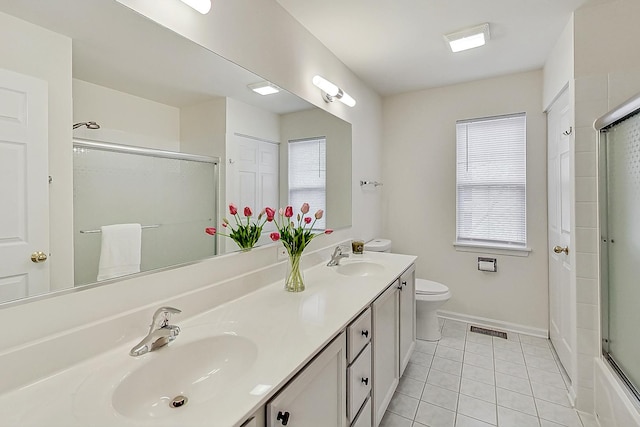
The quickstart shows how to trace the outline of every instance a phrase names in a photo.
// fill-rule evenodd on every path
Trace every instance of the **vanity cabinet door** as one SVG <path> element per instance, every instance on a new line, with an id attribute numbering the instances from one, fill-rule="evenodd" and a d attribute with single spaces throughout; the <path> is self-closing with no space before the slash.
<path id="1" fill-rule="evenodd" d="M 400 356 L 399 375 L 402 375 L 408 363 L 416 343 L 416 311 L 415 288 L 415 266 L 413 265 L 403 273 L 399 279 L 400 299 L 400 311 L 399 338 Z"/>
<path id="2" fill-rule="evenodd" d="M 287 385 L 267 404 L 267 427 L 289 426 L 294 427 L 348 427 L 346 409 L 346 339 L 344 331 L 317 356 Z"/>
<path id="3" fill-rule="evenodd" d="M 373 410 L 374 426 L 378 426 L 394 393 L 399 381 L 399 292 L 398 285 L 394 283 L 373 302 L 372 307 L 373 329 L 372 343 L 373 347 Z"/>

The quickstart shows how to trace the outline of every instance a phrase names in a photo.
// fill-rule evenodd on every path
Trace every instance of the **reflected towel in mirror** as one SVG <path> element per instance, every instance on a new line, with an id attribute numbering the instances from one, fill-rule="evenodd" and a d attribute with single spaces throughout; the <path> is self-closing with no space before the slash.
<path id="1" fill-rule="evenodd" d="M 96 280 L 100 281 L 135 273 L 140 272 L 141 248 L 141 224 L 115 224 L 101 227 L 101 236 L 102 236 L 98 275 Z"/>

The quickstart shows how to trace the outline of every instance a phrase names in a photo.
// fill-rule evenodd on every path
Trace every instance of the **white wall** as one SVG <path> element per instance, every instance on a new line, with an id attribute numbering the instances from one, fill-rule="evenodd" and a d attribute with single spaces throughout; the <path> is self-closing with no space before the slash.
<path id="1" fill-rule="evenodd" d="M 326 178 L 327 197 L 326 204 L 326 220 L 327 228 L 340 228 L 350 225 L 352 220 L 352 213 L 350 207 L 352 195 L 351 190 L 348 184 L 352 177 L 352 152 L 351 148 L 352 130 L 349 124 L 321 110 L 314 109 L 283 115 L 281 118 L 282 142 L 280 154 L 280 173 L 281 205 L 287 204 L 288 190 L 288 141 L 322 136 L 326 137 L 327 149 L 327 165 L 331 165 L 331 169 Z"/>
<path id="2" fill-rule="evenodd" d="M 573 16 L 572 14 L 563 31 L 556 42 L 545 63 L 543 70 L 543 110 L 547 110 L 563 89 L 573 80 L 574 64 L 574 29 Z"/>
<path id="3" fill-rule="evenodd" d="M 50 224 L 50 274 L 52 290 L 68 287 L 73 281 L 73 269 L 72 174 L 72 151 L 71 138 L 72 132 L 70 124 L 72 119 L 71 78 L 71 39 L 36 26 L 0 12 L 0 38 L 6 42 L 0 43 L 0 67 L 44 80 L 48 83 L 48 95 L 49 111 L 48 124 L 49 146 L 49 174 L 54 178 L 49 188 Z M 45 68 L 41 64 L 48 64 Z"/>
<path id="4" fill-rule="evenodd" d="M 227 133 L 230 134 L 238 133 L 277 142 L 280 138 L 279 116 L 278 115 L 244 103 L 232 98 L 227 98 Z"/>
<path id="5" fill-rule="evenodd" d="M 171 151 L 180 151 L 180 112 L 178 108 L 78 79 L 73 79 L 73 123 L 95 121 L 102 127 L 98 130 L 87 130 L 80 128 L 83 135 L 103 141 Z"/>
<path id="6" fill-rule="evenodd" d="M 599 316 L 598 298 L 599 290 L 598 253 L 599 230 L 597 220 L 597 167 L 596 134 L 592 126 L 594 120 L 628 98 L 640 92 L 640 58 L 636 41 L 640 38 L 640 28 L 637 22 L 640 15 L 640 3 L 635 0 L 616 0 L 581 8 L 574 13 L 575 71 L 576 187 L 576 247 L 577 303 L 578 396 L 577 403 L 579 409 L 589 412 L 594 411 L 594 361 L 600 355 Z M 598 387 L 604 387 L 608 382 L 600 381 Z M 601 390 L 598 396 L 605 396 L 608 392 Z M 596 407 L 602 409 L 603 402 L 597 402 Z"/>
<path id="7" fill-rule="evenodd" d="M 227 107 L 227 100 L 223 97 L 217 97 L 213 99 L 200 104 L 180 107 L 180 151 L 186 153 L 224 158 L 225 154 L 225 143 Z"/>
<path id="8" fill-rule="evenodd" d="M 393 239 L 393 252 L 418 255 L 417 276 L 441 282 L 450 287 L 453 297 L 442 309 L 449 311 L 523 325 L 544 332 L 548 329 L 548 285 L 546 185 L 546 120 L 541 110 L 542 98 L 542 71 L 535 71 L 393 96 L 384 99 L 383 119 L 384 139 L 383 155 L 384 201 L 384 236 Z M 456 251 L 453 245 L 456 234 L 456 139 L 455 120 L 515 113 L 527 112 L 527 244 L 532 250 L 528 257 L 494 255 Z M 498 258 L 498 273 L 489 273 L 477 271 L 477 257 L 486 255 Z"/>

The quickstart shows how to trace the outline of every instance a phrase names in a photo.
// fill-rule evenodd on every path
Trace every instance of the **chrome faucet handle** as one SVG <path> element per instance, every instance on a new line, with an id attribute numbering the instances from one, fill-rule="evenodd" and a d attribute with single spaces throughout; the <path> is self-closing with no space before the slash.
<path id="1" fill-rule="evenodd" d="M 150 326 L 150 333 L 157 328 L 155 327 L 162 328 L 169 326 L 169 321 L 171 314 L 177 314 L 181 313 L 181 310 L 171 307 L 161 307 L 157 309 L 153 316 L 152 322 Z M 158 327 L 158 319 L 162 316 L 161 322 Z"/>
<path id="2" fill-rule="evenodd" d="M 334 249 L 334 251 L 330 260 L 327 264 L 327 266 L 331 267 L 339 265 L 339 263 L 340 259 L 349 257 L 349 253 L 343 253 L 343 247 L 339 245 Z M 348 251 L 348 248 L 345 249 Z"/>

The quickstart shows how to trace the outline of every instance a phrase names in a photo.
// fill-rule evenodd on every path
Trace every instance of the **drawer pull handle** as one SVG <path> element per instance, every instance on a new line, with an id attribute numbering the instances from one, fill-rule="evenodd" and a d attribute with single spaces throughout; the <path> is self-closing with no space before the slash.
<path id="1" fill-rule="evenodd" d="M 368 338 L 369 332 L 368 330 L 362 330 L 361 335 L 365 337 L 366 338 Z"/>
<path id="2" fill-rule="evenodd" d="M 364 378 L 364 376 L 361 380 L 361 382 L 365 384 L 366 385 L 368 385 L 369 379 L 370 378 Z"/>
<path id="3" fill-rule="evenodd" d="M 279 411 L 277 416 L 276 420 L 281 420 L 282 425 L 286 426 L 287 425 L 289 420 L 290 414 L 288 411 L 283 413 L 284 412 Z"/>

